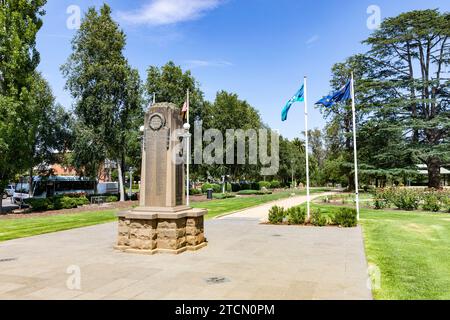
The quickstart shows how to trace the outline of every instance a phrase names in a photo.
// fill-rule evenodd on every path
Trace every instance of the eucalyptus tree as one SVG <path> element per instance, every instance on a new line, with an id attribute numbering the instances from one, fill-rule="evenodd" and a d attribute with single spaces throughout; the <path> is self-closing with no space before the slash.
<path id="1" fill-rule="evenodd" d="M 75 162 L 80 166 L 89 167 L 91 172 L 99 167 L 101 162 L 107 158 L 115 160 L 118 164 L 120 197 L 121 201 L 125 199 L 123 178 L 129 131 L 138 130 L 138 126 L 134 119 L 142 114 L 141 83 L 138 72 L 130 67 L 123 53 L 126 43 L 126 36 L 117 23 L 112 19 L 110 6 L 104 4 L 98 13 L 94 7 L 89 8 L 82 20 L 80 28 L 72 41 L 72 53 L 66 63 L 61 69 L 67 80 L 66 87 L 71 93 L 75 100 L 74 109 L 77 119 L 75 149 Z"/>

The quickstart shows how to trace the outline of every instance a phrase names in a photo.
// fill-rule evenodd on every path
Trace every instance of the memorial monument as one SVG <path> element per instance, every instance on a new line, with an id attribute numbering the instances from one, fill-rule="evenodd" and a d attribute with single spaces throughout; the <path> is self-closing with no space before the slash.
<path id="1" fill-rule="evenodd" d="M 204 234 L 204 216 L 207 212 L 206 210 L 189 208 L 186 204 L 184 161 L 180 161 L 183 157 L 184 150 L 182 140 L 183 121 L 178 108 L 172 103 L 159 103 L 152 106 L 145 116 L 142 158 L 141 187 L 140 194 L 140 206 L 130 211 L 119 213 L 118 239 L 116 249 L 127 252 L 144 254 L 167 253 L 179 254 L 187 250 L 197 250 L 203 248 L 207 243 Z"/>

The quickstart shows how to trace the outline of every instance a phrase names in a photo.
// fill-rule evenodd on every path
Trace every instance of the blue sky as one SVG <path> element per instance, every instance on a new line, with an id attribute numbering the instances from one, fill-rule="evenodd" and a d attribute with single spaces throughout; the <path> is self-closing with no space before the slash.
<path id="1" fill-rule="evenodd" d="M 76 31 L 67 27 L 67 21 L 71 15 L 66 12 L 71 5 L 78 6 L 83 13 L 89 6 L 99 7 L 104 1 L 112 7 L 114 16 L 128 36 L 125 54 L 132 66 L 139 70 L 142 78 L 146 79 L 146 69 L 151 65 L 160 66 L 171 60 L 185 69 L 190 69 L 200 84 L 207 100 L 213 100 L 218 90 L 234 92 L 260 111 L 263 121 L 286 137 L 295 138 L 304 130 L 302 104 L 295 104 L 286 123 L 281 123 L 281 110 L 285 103 L 300 87 L 304 74 L 309 77 L 310 127 L 324 127 L 325 121 L 318 110 L 313 107 L 313 103 L 329 92 L 330 71 L 333 64 L 341 61 L 349 56 L 367 50 L 360 42 L 374 32 L 367 27 L 367 21 L 371 15 L 366 11 L 372 4 L 379 7 L 382 18 L 393 16 L 406 11 L 418 9 L 439 8 L 443 11 L 450 11 L 450 2 L 446 0 L 348 0 L 344 1 L 320 0 L 311 1 L 301 0 L 140 0 L 134 1 L 112 0 L 107 1 L 77 0 L 48 0 L 44 24 L 38 36 L 38 48 L 41 54 L 41 62 L 39 69 L 50 83 L 58 101 L 70 110 L 72 103 L 71 95 L 63 89 L 65 82 L 59 69 L 71 52 L 70 42 Z"/>

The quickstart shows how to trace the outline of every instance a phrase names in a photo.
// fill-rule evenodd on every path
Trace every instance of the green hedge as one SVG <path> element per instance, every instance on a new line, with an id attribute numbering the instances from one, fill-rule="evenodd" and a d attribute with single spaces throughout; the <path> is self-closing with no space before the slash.
<path id="1" fill-rule="evenodd" d="M 202 189 L 201 187 L 202 193 L 207 193 L 208 188 L 209 189 L 213 189 L 213 192 L 216 193 L 221 193 L 222 191 L 222 186 L 219 184 L 215 184 L 205 183 L 204 185 L 203 183 Z"/>
<path id="2" fill-rule="evenodd" d="M 78 196 L 74 197 L 68 196 L 57 196 L 49 198 L 43 199 L 35 198 L 27 199 L 25 202 L 30 206 L 33 211 L 46 211 L 53 210 L 70 209 L 89 204 L 90 203 L 86 196 Z"/>
<path id="3" fill-rule="evenodd" d="M 340 210 L 335 214 L 334 219 L 334 224 L 339 225 L 339 226 L 348 228 L 351 227 L 356 227 L 357 225 L 357 213 L 356 209 L 350 208 L 340 208 Z"/>
<path id="4" fill-rule="evenodd" d="M 243 190 L 238 192 L 238 195 L 263 195 L 272 194 L 272 192 L 266 192 L 258 190 Z"/>

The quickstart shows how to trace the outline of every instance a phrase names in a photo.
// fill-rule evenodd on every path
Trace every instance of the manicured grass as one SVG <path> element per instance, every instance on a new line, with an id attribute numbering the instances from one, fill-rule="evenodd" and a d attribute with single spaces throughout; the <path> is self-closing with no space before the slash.
<path id="1" fill-rule="evenodd" d="M 361 209 L 361 223 L 364 235 L 366 254 L 369 264 L 379 268 L 381 275 L 380 287 L 373 290 L 374 298 L 382 300 L 391 299 L 399 300 L 424 299 L 450 299 L 450 214 L 436 214 L 421 212 L 393 211 L 382 211 L 367 209 Z M 340 207 L 336 206 L 314 204 L 314 207 L 320 207 L 324 212 L 333 213 Z"/>
<path id="2" fill-rule="evenodd" d="M 0 241 L 3 241 L 60 231 L 88 226 L 115 221 L 117 219 L 114 210 L 108 211 L 96 211 L 73 214 L 51 215 L 47 216 L 0 220 Z M 244 197 L 219 200 L 213 200 L 209 202 L 193 203 L 192 206 L 196 208 L 205 208 L 209 210 L 206 219 L 212 218 L 218 215 L 246 208 L 289 197 L 293 191 L 288 191 L 269 195 L 250 197 Z M 327 189 L 313 189 L 311 193 L 323 192 Z M 305 194 L 305 192 L 296 191 L 295 194 Z"/>
<path id="3" fill-rule="evenodd" d="M 218 200 L 214 200 L 203 202 L 191 203 L 191 206 L 195 208 L 201 208 L 208 209 L 208 213 L 205 219 L 210 219 L 223 214 L 229 213 L 248 208 L 260 205 L 265 203 L 274 201 L 290 197 L 293 192 L 297 195 L 304 195 L 307 193 L 304 191 L 286 191 L 267 195 L 263 195 L 251 197 L 239 197 L 228 199 Z M 310 193 L 318 193 L 327 191 L 330 189 L 312 189 Z"/>
<path id="4" fill-rule="evenodd" d="M 115 210 L 110 210 L 108 211 L 101 211 L 87 212 L 72 214 L 66 214 L 50 216 L 35 217 L 15 219 L 10 219 L 0 220 L 0 241 L 3 241 L 43 234 L 88 226 L 109 222 L 116 220 Z"/>

